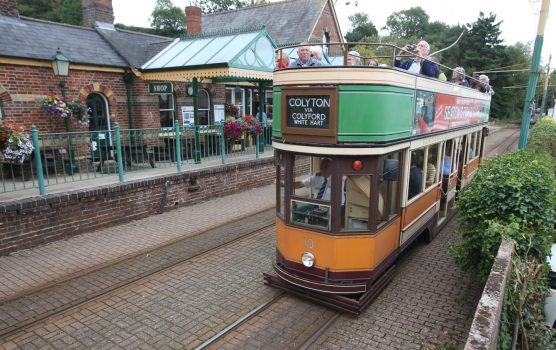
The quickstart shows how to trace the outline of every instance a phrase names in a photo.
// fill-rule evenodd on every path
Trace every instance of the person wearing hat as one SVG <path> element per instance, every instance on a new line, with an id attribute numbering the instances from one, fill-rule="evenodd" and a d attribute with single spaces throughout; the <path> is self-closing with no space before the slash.
<path id="1" fill-rule="evenodd" d="M 465 77 L 465 71 L 463 67 L 457 67 L 453 70 L 452 74 L 452 78 L 449 82 L 459 85 L 469 87 L 469 83 Z"/>
<path id="2" fill-rule="evenodd" d="M 418 74 L 422 74 L 429 77 L 436 78 L 439 76 L 439 69 L 438 65 L 427 58 L 427 56 L 430 52 L 430 46 L 426 41 L 422 40 L 416 45 L 407 45 L 397 54 L 401 55 L 404 52 L 411 52 L 415 54 L 415 58 L 408 59 L 402 63 L 399 57 L 396 57 L 394 66 L 403 69 L 407 70 L 411 73 Z"/>
<path id="3" fill-rule="evenodd" d="M 356 66 L 361 65 L 361 58 L 360 54 L 356 51 L 349 51 L 348 54 L 347 61 L 347 65 L 350 66 Z"/>

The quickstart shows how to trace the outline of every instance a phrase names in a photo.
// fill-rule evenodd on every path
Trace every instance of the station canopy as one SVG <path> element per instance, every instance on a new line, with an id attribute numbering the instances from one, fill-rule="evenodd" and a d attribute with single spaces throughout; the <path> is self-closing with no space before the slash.
<path id="1" fill-rule="evenodd" d="M 275 65 L 274 52 L 276 46 L 266 31 L 262 30 L 237 32 L 228 32 L 217 34 L 207 34 L 177 39 L 140 68 L 141 76 L 143 80 L 189 81 L 193 78 L 206 79 L 211 79 L 215 82 L 220 81 L 272 81 Z"/>

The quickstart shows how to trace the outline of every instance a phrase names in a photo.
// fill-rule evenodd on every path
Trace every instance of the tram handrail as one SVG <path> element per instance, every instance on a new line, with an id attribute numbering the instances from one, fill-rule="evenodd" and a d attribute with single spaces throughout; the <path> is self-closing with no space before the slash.
<path id="1" fill-rule="evenodd" d="M 381 54 L 372 56 L 360 56 L 361 60 L 369 60 L 373 58 L 377 59 L 384 58 L 390 58 L 390 66 L 394 68 L 396 58 L 411 57 L 418 57 L 424 60 L 428 60 L 436 54 L 449 48 L 455 44 L 463 34 L 462 32 L 456 41 L 448 47 L 434 52 L 430 55 L 426 56 L 421 56 L 409 50 L 404 47 L 400 47 L 394 44 L 388 43 L 351 42 L 308 43 L 304 43 L 282 46 L 274 51 L 277 59 L 282 60 L 282 54 L 285 49 L 294 49 L 303 46 L 311 46 L 328 47 L 330 52 L 330 47 L 336 46 L 340 46 L 343 60 L 341 65 L 346 66 L 349 53 L 349 48 L 360 45 L 363 46 L 382 46 L 391 48 L 392 53 L 388 55 Z M 481 84 L 480 80 L 466 74 L 464 76 L 469 82 L 473 81 L 477 84 Z M 435 61 L 436 64 L 445 69 L 452 71 L 455 69 Z M 323 49 L 323 54 L 328 60 L 328 57 L 334 57 L 326 54 Z M 359 67 L 369 67 L 366 65 L 359 65 Z M 331 64 L 331 66 L 341 66 L 336 64 Z M 401 52 L 405 52 L 407 54 L 398 54 Z"/>

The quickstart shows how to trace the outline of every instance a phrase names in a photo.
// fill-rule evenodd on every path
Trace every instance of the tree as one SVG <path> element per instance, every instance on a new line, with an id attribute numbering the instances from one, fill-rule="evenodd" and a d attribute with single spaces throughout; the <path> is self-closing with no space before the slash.
<path id="1" fill-rule="evenodd" d="M 258 4 L 263 4 L 268 2 L 265 0 L 190 0 L 191 5 L 197 6 L 202 9 L 204 14 L 206 14 L 237 9 Z"/>
<path id="2" fill-rule="evenodd" d="M 412 37 L 421 38 L 425 35 L 425 30 L 429 22 L 429 15 L 420 7 L 412 7 L 412 8 L 393 13 L 393 14 L 387 17 L 386 25 L 383 29 L 389 30 L 390 35 L 397 36 L 401 38 L 407 38 Z"/>
<path id="3" fill-rule="evenodd" d="M 164 36 L 171 36 L 176 37 L 185 31 L 185 14 L 183 10 L 173 5 L 171 0 L 157 0 L 155 7 L 151 15 L 151 27 L 155 30 L 156 34 Z"/>
<path id="4" fill-rule="evenodd" d="M 346 33 L 345 37 L 346 41 L 351 42 L 357 42 L 361 40 L 366 37 L 374 37 L 378 35 L 378 32 L 375 26 L 369 18 L 368 14 L 362 13 L 357 13 L 348 17 L 351 23 L 351 30 Z"/>
<path id="5" fill-rule="evenodd" d="M 82 25 L 82 19 L 81 0 L 18 0 L 18 10 L 21 15 L 54 22 L 65 23 L 76 25 Z"/>

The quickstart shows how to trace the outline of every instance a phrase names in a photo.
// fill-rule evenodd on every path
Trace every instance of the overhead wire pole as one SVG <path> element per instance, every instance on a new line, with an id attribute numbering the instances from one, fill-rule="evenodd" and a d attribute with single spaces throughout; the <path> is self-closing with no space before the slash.
<path id="1" fill-rule="evenodd" d="M 544 116 L 544 113 L 546 105 L 547 94 L 548 84 L 550 79 L 550 75 L 551 57 L 553 55 L 550 55 L 547 67 L 545 79 L 543 94 L 540 112 L 540 117 Z"/>
<path id="2" fill-rule="evenodd" d="M 521 129 L 519 140 L 519 149 L 524 149 L 527 143 L 529 125 L 531 116 L 531 107 L 533 100 L 537 83 L 539 71 L 539 62 L 543 44 L 545 27 L 548 15 L 549 6 L 550 0 L 543 0 L 542 2 L 538 28 L 534 48 L 532 62 L 524 108 L 522 116 Z"/>

